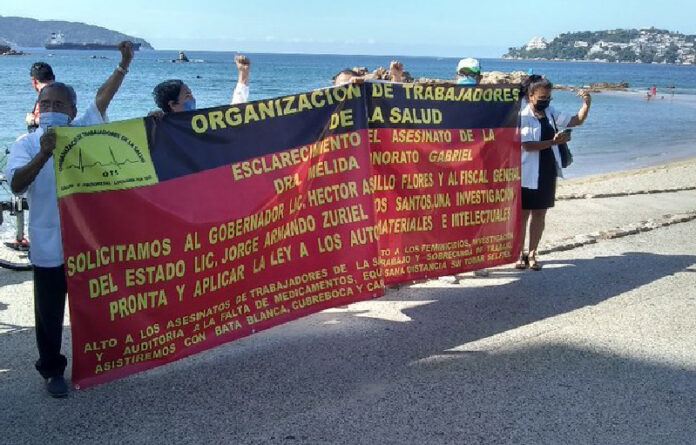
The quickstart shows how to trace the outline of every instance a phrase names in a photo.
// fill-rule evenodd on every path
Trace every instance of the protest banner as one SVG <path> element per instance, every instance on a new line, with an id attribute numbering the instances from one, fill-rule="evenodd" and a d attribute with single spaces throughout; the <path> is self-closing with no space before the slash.
<path id="1" fill-rule="evenodd" d="M 55 163 L 73 335 L 73 383 L 80 389 L 152 368 L 321 310 L 383 295 L 385 281 L 393 283 L 509 262 L 519 241 L 515 226 L 519 212 L 519 146 L 515 89 L 453 87 L 453 94 L 472 94 L 469 100 L 408 99 L 408 87 L 392 86 L 394 97 L 386 94 L 387 84 L 343 86 L 274 99 L 83 128 L 59 129 Z M 386 274 L 400 260 L 426 266 Z M 450 134 L 450 140 L 409 141 L 415 137 L 429 138 L 438 131 Z M 422 220 L 429 219 L 427 230 L 394 230 L 398 228 L 424 228 Z M 383 121 L 375 118 L 377 107 L 388 114 Z M 405 156 L 418 156 L 417 162 L 399 162 Z M 406 120 L 405 109 L 419 120 Z M 421 113 L 430 108 L 431 123 Z M 479 255 L 483 260 L 465 261 Z"/>
<path id="2" fill-rule="evenodd" d="M 380 236 L 380 257 L 385 283 L 389 284 L 459 273 L 508 263 L 518 256 L 520 245 L 520 142 L 517 129 L 519 108 L 518 89 L 511 86 L 492 86 L 473 88 L 437 85 L 374 83 L 368 85 L 368 111 L 370 131 L 370 145 L 378 229 Z"/>
<path id="3" fill-rule="evenodd" d="M 156 366 L 326 308 L 380 295 L 384 286 L 378 278 L 377 243 L 350 243 L 351 233 L 374 225 L 372 190 L 363 188 L 363 179 L 371 175 L 363 88 L 352 86 L 246 104 L 170 115 L 161 120 L 136 120 L 94 127 L 59 130 L 56 166 L 73 335 L 73 380 L 77 386 L 86 387 Z"/>

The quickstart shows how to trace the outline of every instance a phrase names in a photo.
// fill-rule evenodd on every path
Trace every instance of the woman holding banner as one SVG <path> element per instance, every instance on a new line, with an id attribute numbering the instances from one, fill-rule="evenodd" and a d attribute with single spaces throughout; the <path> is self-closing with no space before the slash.
<path id="1" fill-rule="evenodd" d="M 173 112 L 192 111 L 196 109 L 196 101 L 189 87 L 182 80 L 176 79 L 163 81 L 155 87 L 153 91 L 153 97 L 156 104 L 161 109 L 149 114 L 161 117 L 166 113 Z M 232 105 L 247 102 L 249 97 L 249 87 L 250 61 L 246 56 L 240 55 L 235 56 L 235 62 L 238 72 L 238 82 L 235 88 L 231 102 Z"/>
<path id="2" fill-rule="evenodd" d="M 521 110 L 521 132 L 522 152 L 521 169 L 522 225 L 522 251 L 519 259 L 515 266 L 519 270 L 529 268 L 536 271 L 542 270 L 537 258 L 537 249 L 544 230 L 547 209 L 554 206 L 555 200 L 556 178 L 562 177 L 561 160 L 558 145 L 570 141 L 570 131 L 558 129 L 580 126 L 586 120 L 590 107 L 591 95 L 581 89 L 577 94 L 584 102 L 576 115 L 572 116 L 558 111 L 550 106 L 553 85 L 547 79 L 537 75 L 532 75 L 523 86 L 523 92 L 528 104 Z M 524 243 L 529 224 L 529 253 L 524 253 Z"/>

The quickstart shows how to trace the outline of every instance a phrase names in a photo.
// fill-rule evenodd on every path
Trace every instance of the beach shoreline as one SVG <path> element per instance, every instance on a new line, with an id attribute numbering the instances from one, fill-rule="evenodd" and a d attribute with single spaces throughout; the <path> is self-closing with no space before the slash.
<path id="1" fill-rule="evenodd" d="M 693 180 L 696 176 L 696 156 L 692 155 L 683 159 L 671 160 L 633 169 L 623 169 L 609 172 L 569 177 L 558 182 L 557 193 L 557 199 L 561 199 L 567 195 L 591 195 L 624 192 L 630 192 L 673 189 L 684 189 L 696 185 Z"/>

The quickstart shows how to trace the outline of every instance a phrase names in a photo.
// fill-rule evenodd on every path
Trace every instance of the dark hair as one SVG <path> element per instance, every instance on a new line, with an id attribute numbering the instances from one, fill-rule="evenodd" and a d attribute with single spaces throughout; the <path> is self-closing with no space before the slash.
<path id="1" fill-rule="evenodd" d="M 183 81 L 178 79 L 172 79 L 159 83 L 154 89 L 152 94 L 156 105 L 163 111 L 167 113 L 172 111 L 169 102 L 172 101 L 177 102 L 182 88 L 185 85 Z"/>
<path id="2" fill-rule="evenodd" d="M 55 76 L 52 69 L 50 65 L 44 62 L 35 62 L 31 67 L 30 72 L 30 76 L 34 79 L 38 81 L 43 83 L 55 80 Z"/>
<path id="3" fill-rule="evenodd" d="M 553 84 L 549 80 L 544 77 L 540 75 L 532 74 L 526 80 L 522 82 L 521 93 L 521 97 L 528 97 L 532 94 L 539 89 L 553 89 Z"/>
<path id="4" fill-rule="evenodd" d="M 361 74 L 354 70 L 349 68 L 345 68 L 332 77 L 332 80 L 335 81 L 337 77 L 338 77 L 343 74 L 346 74 L 352 76 L 359 77 L 362 75 Z"/>
<path id="5" fill-rule="evenodd" d="M 72 86 L 66 84 L 61 82 L 55 82 L 44 86 L 39 94 L 39 102 L 42 95 L 47 91 L 53 89 L 60 89 L 66 92 L 72 102 L 74 108 L 77 106 L 77 97 L 75 91 Z"/>

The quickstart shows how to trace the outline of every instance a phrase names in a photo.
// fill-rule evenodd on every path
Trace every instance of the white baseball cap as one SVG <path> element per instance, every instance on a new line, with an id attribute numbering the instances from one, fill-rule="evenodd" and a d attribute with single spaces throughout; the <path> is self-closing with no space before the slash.
<path id="1" fill-rule="evenodd" d="M 478 59 L 472 58 L 464 58 L 459 61 L 457 68 L 457 73 L 465 69 L 475 73 L 480 74 L 481 72 L 481 68 Z"/>

